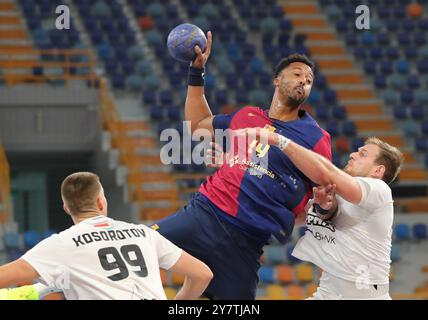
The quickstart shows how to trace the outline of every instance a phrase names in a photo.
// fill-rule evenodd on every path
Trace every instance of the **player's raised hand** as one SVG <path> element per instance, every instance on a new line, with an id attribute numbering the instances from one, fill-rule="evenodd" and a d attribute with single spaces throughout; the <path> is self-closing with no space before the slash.
<path id="1" fill-rule="evenodd" d="M 200 47 L 196 45 L 195 48 L 196 57 L 194 61 L 193 61 L 191 65 L 196 68 L 203 68 L 205 65 L 211 52 L 212 40 L 212 35 L 211 31 L 208 31 L 207 36 L 207 44 L 206 49 L 203 53 Z"/>
<path id="2" fill-rule="evenodd" d="M 326 210 L 330 210 L 332 207 L 334 203 L 336 186 L 335 184 L 329 184 L 325 186 L 314 187 L 313 190 L 313 195 L 314 203 L 318 204 L 322 209 Z"/>

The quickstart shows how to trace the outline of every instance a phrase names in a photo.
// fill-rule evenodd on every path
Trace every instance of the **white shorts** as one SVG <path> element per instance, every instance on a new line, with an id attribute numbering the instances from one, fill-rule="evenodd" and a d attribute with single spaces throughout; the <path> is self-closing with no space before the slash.
<path id="1" fill-rule="evenodd" d="M 362 288 L 354 282 L 341 279 L 333 276 L 327 272 L 323 271 L 317 291 L 307 300 L 391 300 L 389 293 L 389 284 L 379 285 L 367 285 Z"/>

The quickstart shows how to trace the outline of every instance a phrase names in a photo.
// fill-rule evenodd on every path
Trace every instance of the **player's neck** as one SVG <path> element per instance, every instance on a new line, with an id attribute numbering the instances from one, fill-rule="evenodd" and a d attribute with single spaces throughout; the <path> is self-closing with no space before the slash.
<path id="1" fill-rule="evenodd" d="M 72 221 L 73 219 L 74 224 L 78 224 L 83 221 L 89 219 L 102 215 L 104 215 L 100 212 L 94 211 L 86 211 L 88 212 L 84 212 L 78 213 L 80 214 L 76 216 L 72 216 Z"/>
<path id="2" fill-rule="evenodd" d="M 294 106 L 290 106 L 278 99 L 277 95 L 275 94 L 270 107 L 269 110 L 268 114 L 270 118 L 277 119 L 285 122 L 287 121 L 291 121 L 296 120 L 300 117 L 298 115 L 299 108 Z"/>

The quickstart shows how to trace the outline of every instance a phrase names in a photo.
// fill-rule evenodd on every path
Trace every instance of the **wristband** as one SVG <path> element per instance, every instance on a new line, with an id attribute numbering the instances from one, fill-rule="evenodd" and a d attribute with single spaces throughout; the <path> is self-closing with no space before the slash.
<path id="1" fill-rule="evenodd" d="M 330 211 L 330 210 L 323 209 L 322 207 L 315 203 L 313 204 L 314 210 L 315 212 L 321 214 L 321 215 L 325 215 L 331 212 Z"/>
<path id="2" fill-rule="evenodd" d="M 191 66 L 189 67 L 188 78 L 188 85 L 191 86 L 204 86 L 205 68 L 196 68 Z"/>
<path id="3" fill-rule="evenodd" d="M 276 145 L 281 151 L 285 149 L 289 143 L 290 141 L 291 140 L 279 134 L 278 135 L 278 141 Z"/>

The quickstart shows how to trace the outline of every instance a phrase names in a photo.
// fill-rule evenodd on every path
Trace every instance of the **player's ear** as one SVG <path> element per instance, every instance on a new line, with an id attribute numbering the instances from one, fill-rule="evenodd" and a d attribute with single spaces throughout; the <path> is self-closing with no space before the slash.
<path id="1" fill-rule="evenodd" d="M 97 197 L 96 201 L 97 209 L 102 212 L 104 208 L 104 204 L 102 195 L 101 194 Z"/>
<path id="2" fill-rule="evenodd" d="M 384 176 L 385 172 L 386 169 L 384 165 L 378 165 L 376 168 L 376 172 L 379 176 L 381 178 Z"/>
<path id="3" fill-rule="evenodd" d="M 275 87 L 279 86 L 279 80 L 280 82 L 279 77 L 275 77 L 273 81 L 273 84 Z"/>
<path id="4" fill-rule="evenodd" d="M 71 215 L 70 211 L 66 205 L 67 204 L 63 203 L 63 208 L 66 213 L 70 215 Z"/>

